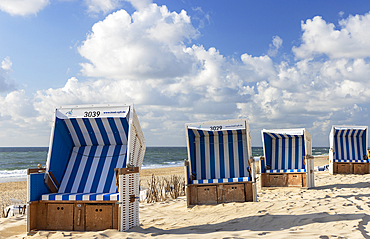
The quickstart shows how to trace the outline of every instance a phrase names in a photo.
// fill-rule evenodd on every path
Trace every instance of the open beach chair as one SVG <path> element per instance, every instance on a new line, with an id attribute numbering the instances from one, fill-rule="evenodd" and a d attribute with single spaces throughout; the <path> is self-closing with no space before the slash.
<path id="1" fill-rule="evenodd" d="M 261 131 L 262 137 L 264 156 L 260 161 L 261 183 L 261 188 L 264 189 L 270 187 L 314 187 L 314 161 L 312 155 L 312 136 L 303 128 L 298 129 L 292 129 L 264 130 Z"/>
<path id="2" fill-rule="evenodd" d="M 28 170 L 27 195 L 28 204 L 27 211 L 27 232 L 31 235 L 38 230 L 64 230 L 87 231 L 95 230 L 116 229 L 123 231 L 139 224 L 138 212 L 139 182 L 139 174 L 146 148 L 144 137 L 133 105 L 98 105 L 92 106 L 60 107 L 55 109 L 46 167 Z"/>
<path id="3" fill-rule="evenodd" d="M 187 197 L 187 206 L 203 204 L 214 204 L 228 202 L 235 202 L 256 201 L 255 171 L 251 148 L 251 140 L 250 131 L 247 119 L 239 119 L 235 120 L 230 120 L 185 124 L 188 154 L 188 158 L 185 162 L 186 193 Z"/>
<path id="4" fill-rule="evenodd" d="M 330 143 L 329 158 L 329 173 L 334 174 L 338 173 L 343 174 L 369 174 L 369 161 L 367 153 L 368 137 L 368 126 L 333 126 L 330 133 L 329 138 Z"/>

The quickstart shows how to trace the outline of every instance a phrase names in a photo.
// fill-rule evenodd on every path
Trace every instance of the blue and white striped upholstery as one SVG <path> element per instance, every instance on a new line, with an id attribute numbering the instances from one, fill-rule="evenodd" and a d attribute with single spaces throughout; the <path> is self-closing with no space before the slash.
<path id="1" fill-rule="evenodd" d="M 62 119 L 56 118 L 55 130 L 53 144 L 52 158 L 49 169 L 55 175 L 57 180 L 60 184 L 57 194 L 48 194 L 42 196 L 42 200 L 118 200 L 117 188 L 116 186 L 114 168 L 122 168 L 126 167 L 126 159 L 129 124 L 125 117 L 109 117 L 105 118 L 78 118 Z M 66 152 L 68 152 L 69 161 L 65 161 Z M 68 162 L 63 165 L 59 163 L 64 161 Z"/>
<path id="2" fill-rule="evenodd" d="M 367 129 L 345 128 L 334 128 L 333 139 L 334 162 L 348 162 L 365 163 L 368 161 L 363 159 L 366 154 L 367 145 L 366 141 Z"/>
<path id="3" fill-rule="evenodd" d="M 265 170 L 266 173 L 293 173 L 297 172 L 299 173 L 306 172 L 306 169 L 278 169 L 274 170 Z"/>
<path id="4" fill-rule="evenodd" d="M 46 194 L 42 195 L 41 200 L 62 201 L 118 201 L 119 199 L 119 193 L 55 193 L 51 194 Z"/>
<path id="5" fill-rule="evenodd" d="M 302 172 L 306 172 L 303 156 L 305 156 L 305 150 L 304 135 L 300 135 L 280 134 L 269 132 L 263 132 L 264 142 L 264 150 L 266 166 L 270 166 L 270 169 L 266 169 L 264 173 L 285 173 Z"/>
<path id="6" fill-rule="evenodd" d="M 191 172 L 195 176 L 195 180 L 189 183 L 194 184 L 226 182 L 237 180 L 249 181 L 250 179 L 248 160 L 250 156 L 247 149 L 246 130 L 241 129 L 237 130 L 211 131 L 192 129 L 188 129 L 189 145 Z"/>
<path id="7" fill-rule="evenodd" d="M 240 177 L 238 178 L 233 178 L 215 179 L 210 179 L 198 180 L 194 180 L 193 179 L 192 184 L 204 184 L 221 183 L 239 182 L 246 182 L 251 181 L 251 178 L 249 177 Z"/>
<path id="8" fill-rule="evenodd" d="M 58 193 L 107 193 L 116 192 L 114 168 L 121 168 L 125 167 L 126 155 L 126 145 L 111 145 L 109 146 L 88 146 L 74 147 L 63 178 L 60 185 Z"/>
<path id="9" fill-rule="evenodd" d="M 366 163 L 369 161 L 367 160 L 348 160 L 334 159 L 334 162 L 338 162 L 351 163 Z"/>
<path id="10" fill-rule="evenodd" d="M 103 145 L 118 145 L 127 144 L 127 140 L 128 130 L 129 126 L 126 118 L 116 118 L 111 117 L 107 118 L 77 118 L 67 119 L 63 120 L 68 128 L 70 134 L 73 140 L 74 146 Z"/>

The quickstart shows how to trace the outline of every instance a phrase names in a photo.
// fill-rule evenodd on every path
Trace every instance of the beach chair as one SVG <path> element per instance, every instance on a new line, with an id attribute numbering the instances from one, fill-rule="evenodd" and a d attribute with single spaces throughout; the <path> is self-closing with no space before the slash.
<path id="1" fill-rule="evenodd" d="M 139 224 L 138 212 L 139 182 L 139 174 L 146 148 L 144 137 L 133 105 L 98 105 L 92 106 L 60 107 L 55 109 L 49 148 L 46 166 L 28 170 L 27 181 L 27 228 L 28 234 L 32 235 L 38 230 L 62 230 L 89 231 L 94 230 L 117 229 L 123 231 Z"/>
<path id="2" fill-rule="evenodd" d="M 369 161 L 367 153 L 368 137 L 368 126 L 333 126 L 330 133 L 329 138 L 330 143 L 329 156 L 329 173 L 334 174 L 369 174 Z"/>
<path id="3" fill-rule="evenodd" d="M 273 187 L 300 187 L 309 188 L 314 187 L 314 158 L 311 156 L 312 152 L 312 136 L 303 128 L 298 129 L 261 130 L 264 155 L 260 160 L 261 185 L 261 189 L 265 189 Z"/>
<path id="4" fill-rule="evenodd" d="M 250 131 L 247 119 L 239 119 L 235 120 L 230 120 L 185 124 L 188 155 L 188 160 L 185 161 L 186 194 L 187 198 L 187 206 L 206 204 L 214 204 L 228 202 L 235 202 L 256 201 L 255 171 L 251 148 L 251 140 Z"/>

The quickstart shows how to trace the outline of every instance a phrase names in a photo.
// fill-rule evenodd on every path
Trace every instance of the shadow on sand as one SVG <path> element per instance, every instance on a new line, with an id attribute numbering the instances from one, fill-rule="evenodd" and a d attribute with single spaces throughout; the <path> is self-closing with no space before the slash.
<path id="1" fill-rule="evenodd" d="M 264 235 L 270 232 L 283 230 L 292 228 L 292 231 L 297 230 L 297 227 L 314 223 L 323 223 L 356 220 L 361 220 L 359 223 L 358 228 L 364 238 L 370 238 L 370 234 L 366 230 L 366 226 L 370 220 L 370 216 L 366 214 L 337 214 L 333 215 L 323 212 L 324 213 L 319 213 L 300 215 L 272 215 L 268 214 L 257 216 L 243 217 L 219 223 L 191 226 L 174 229 L 165 230 L 154 227 L 143 229 L 139 227 L 135 227 L 130 230 L 130 232 L 151 233 L 152 236 L 170 234 L 205 234 L 217 231 L 230 231 L 230 233 L 234 231 L 241 230 L 262 231 L 260 235 Z"/>
<path id="2" fill-rule="evenodd" d="M 357 182 L 359 183 L 350 184 L 352 183 L 342 184 L 337 184 L 327 185 L 319 186 L 309 189 L 312 190 L 316 190 L 333 189 L 337 189 L 352 188 L 357 189 L 364 188 L 368 188 L 370 187 L 370 183 L 368 182 Z"/>

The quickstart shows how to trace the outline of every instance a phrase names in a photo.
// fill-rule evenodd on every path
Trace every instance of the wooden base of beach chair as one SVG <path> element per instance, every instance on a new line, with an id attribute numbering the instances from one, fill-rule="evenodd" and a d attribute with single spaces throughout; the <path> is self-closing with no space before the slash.
<path id="1" fill-rule="evenodd" d="M 254 188 L 253 183 L 249 182 L 243 182 L 239 183 L 226 183 L 201 185 L 191 185 L 187 186 L 187 206 L 198 205 L 202 205 L 223 203 L 232 202 L 252 202 L 254 198 Z"/>
<path id="2" fill-rule="evenodd" d="M 333 174 L 369 174 L 370 172 L 370 164 L 368 163 L 340 163 L 334 162 L 333 165 Z"/>
<path id="3" fill-rule="evenodd" d="M 32 202 L 28 207 L 30 219 L 29 222 L 29 232 L 31 235 L 34 231 L 41 230 L 57 230 L 80 231 L 92 231 L 110 229 L 118 229 L 118 204 L 115 202 L 87 201 L 39 201 L 37 202 Z"/>
<path id="4" fill-rule="evenodd" d="M 270 187 L 307 187 L 307 179 L 306 181 L 307 176 L 306 173 L 262 173 L 261 176 L 261 189 L 266 189 Z"/>

